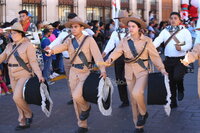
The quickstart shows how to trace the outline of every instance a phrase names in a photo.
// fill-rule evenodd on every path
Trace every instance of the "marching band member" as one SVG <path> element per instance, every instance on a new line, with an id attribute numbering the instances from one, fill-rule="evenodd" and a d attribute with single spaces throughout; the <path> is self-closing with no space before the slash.
<path id="1" fill-rule="evenodd" d="M 126 37 L 121 41 L 117 47 L 111 54 L 106 62 L 107 64 L 111 64 L 112 63 L 123 54 L 124 54 L 125 58 L 125 76 L 129 91 L 132 107 L 133 116 L 133 120 L 135 125 L 135 133 L 143 133 L 144 129 L 143 128 L 147 118 L 148 118 L 148 115 L 144 99 L 144 90 L 147 84 L 148 74 L 148 68 L 147 70 L 148 62 L 148 57 L 151 57 L 150 58 L 153 63 L 158 69 L 158 70 L 162 72 L 162 74 L 167 74 L 161 59 L 155 47 L 152 42 L 152 40 L 148 37 L 143 35 L 140 31 L 140 29 L 145 28 L 146 28 L 146 23 L 136 16 L 133 17 L 123 18 L 122 21 L 125 25 L 127 25 L 129 30 L 130 36 Z"/>
<path id="2" fill-rule="evenodd" d="M 84 28 L 89 28 L 89 25 L 85 24 L 79 17 L 75 17 L 75 18 L 66 23 L 66 27 L 71 28 L 71 31 L 74 37 L 73 39 L 69 38 L 63 43 L 64 44 L 54 46 L 51 50 L 46 50 L 50 53 L 48 55 L 60 53 L 64 51 L 68 51 L 70 59 L 72 66 L 70 69 L 69 78 L 69 82 L 73 100 L 74 102 L 74 106 L 76 114 L 78 121 L 78 128 L 77 133 L 85 133 L 88 131 L 87 124 L 87 118 L 89 117 L 89 113 L 91 109 L 91 107 L 84 99 L 82 95 L 82 91 L 84 82 L 89 74 L 90 74 L 90 69 L 89 71 L 90 66 L 85 65 L 90 63 L 92 60 L 92 56 L 94 59 L 96 64 L 98 64 L 98 62 L 103 62 L 103 59 L 100 52 L 98 47 L 95 41 L 92 37 L 86 36 L 81 32 L 85 29 Z M 105 66 L 100 65 L 102 66 L 99 66 L 101 73 L 101 77 L 107 78 L 106 77 L 106 75 Z M 80 52 L 78 50 L 81 45 Z M 79 54 L 82 53 L 81 55 Z M 84 58 L 85 60 L 82 59 Z"/>
<path id="3" fill-rule="evenodd" d="M 33 70 L 33 71 L 37 76 L 39 80 L 39 81 L 44 82 L 44 78 L 42 77 L 42 73 L 39 67 L 38 63 L 36 59 L 36 53 L 32 43 L 31 43 L 26 39 L 25 38 L 25 33 L 20 23 L 17 22 L 12 26 L 10 30 L 12 39 L 13 39 L 13 43 L 9 43 L 6 47 L 6 48 L 0 56 L 0 63 L 1 63 L 6 60 L 7 63 L 8 61 L 8 67 L 10 80 L 11 82 L 11 86 L 13 90 L 13 99 L 16 105 L 18 110 L 19 116 L 18 118 L 19 124 L 15 129 L 16 130 L 22 130 L 28 128 L 29 128 L 33 118 L 33 114 L 28 105 L 24 99 L 22 93 L 23 95 L 23 86 L 26 80 L 30 78 L 32 73 L 29 72 L 20 65 L 15 55 L 15 54 L 17 50 L 18 54 L 25 63 L 27 63 L 27 66 Z"/>
<path id="4" fill-rule="evenodd" d="M 200 44 L 196 44 L 194 48 L 193 48 L 191 52 L 189 52 L 186 54 L 184 59 L 182 60 L 180 60 L 182 64 L 185 64 L 183 65 L 187 66 L 191 63 L 195 62 L 196 60 L 200 61 Z M 200 67 L 198 67 L 198 94 L 200 98 Z"/>
<path id="5" fill-rule="evenodd" d="M 115 66 L 114 64 L 115 69 L 116 83 L 117 83 L 120 99 L 122 102 L 122 104 L 118 107 L 122 108 L 130 105 L 129 104 L 127 89 L 127 84 L 124 75 L 124 66 L 125 64 L 124 59 L 124 55 L 123 55 L 115 61 Z M 112 50 L 116 48 L 121 40 L 128 34 L 127 30 L 122 22 L 120 22 L 118 30 L 114 31 L 113 32 L 108 42 L 102 55 L 104 57 L 109 54 Z M 116 19 L 120 19 L 118 20 L 121 21 L 122 18 L 127 17 L 128 17 L 128 12 L 124 10 L 120 10 L 119 13 L 118 18 L 114 18 Z"/>
<path id="6" fill-rule="evenodd" d="M 166 57 L 164 62 L 166 70 L 169 74 L 169 81 L 171 93 L 172 94 L 171 99 L 171 108 L 175 108 L 177 107 L 177 103 L 176 96 L 177 92 L 175 91 L 178 91 L 178 100 L 181 101 L 184 97 L 184 87 L 183 83 L 184 79 L 184 76 L 186 72 L 186 68 L 182 63 L 181 65 L 180 59 L 183 59 L 186 53 L 186 51 L 190 50 L 192 46 L 192 38 L 190 33 L 189 30 L 184 27 L 185 26 L 180 25 L 181 21 L 181 17 L 179 13 L 177 12 L 172 12 L 170 15 L 170 21 L 171 25 L 166 27 L 153 42 L 156 48 L 160 46 L 160 44 L 164 42 L 165 48 L 164 53 L 165 57 Z"/>
<path id="7" fill-rule="evenodd" d="M 62 44 L 65 41 L 67 40 L 65 39 L 72 38 L 72 33 L 71 35 L 70 31 L 71 33 L 70 28 L 65 28 L 59 35 L 49 46 L 49 47 L 46 48 L 46 50 L 53 48 L 54 46 Z M 69 73 L 71 66 L 70 62 L 69 53 L 67 51 L 63 51 L 62 54 L 63 54 L 64 62 L 64 68 L 66 73 L 67 79 L 67 83 L 69 87 L 69 80 L 68 82 L 69 77 Z M 91 31 L 93 30 L 88 29 L 86 30 L 86 29 L 82 31 L 84 35 L 88 35 L 93 36 L 94 32 Z M 68 19 L 69 21 L 74 18 L 78 16 L 74 13 L 71 13 L 68 15 Z M 68 100 L 68 104 L 73 104 L 73 100 L 70 100 L 69 102 Z M 89 34 L 87 31 L 90 31 Z"/>

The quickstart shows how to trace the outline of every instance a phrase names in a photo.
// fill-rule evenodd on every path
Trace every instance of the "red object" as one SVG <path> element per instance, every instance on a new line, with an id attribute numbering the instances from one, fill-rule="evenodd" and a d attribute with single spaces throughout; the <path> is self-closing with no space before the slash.
<path id="1" fill-rule="evenodd" d="M 195 18 L 192 20 L 197 20 L 198 18 L 198 8 L 195 7 L 191 5 L 189 7 L 189 17 L 191 18 Z"/>
<path id="2" fill-rule="evenodd" d="M 2 81 L 4 82 L 0 83 L 0 87 L 4 90 L 5 93 L 10 91 L 8 89 L 7 87 L 1 76 L 0 77 L 0 81 Z"/>
<path id="3" fill-rule="evenodd" d="M 30 25 L 30 21 L 29 21 L 23 25 L 23 28 L 24 32 L 28 32 L 27 31 Z"/>

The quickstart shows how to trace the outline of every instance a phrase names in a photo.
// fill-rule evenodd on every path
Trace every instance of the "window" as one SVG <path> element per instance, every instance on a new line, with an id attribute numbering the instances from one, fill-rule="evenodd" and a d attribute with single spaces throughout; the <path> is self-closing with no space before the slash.
<path id="1" fill-rule="evenodd" d="M 59 21 L 62 22 L 67 22 L 68 21 L 68 17 L 67 19 L 69 13 L 72 12 L 73 12 L 73 2 L 74 4 L 73 0 L 59 0 L 58 3 L 59 1 L 58 9 Z"/>
<path id="2" fill-rule="evenodd" d="M 99 20 L 99 22 L 102 17 L 103 19 L 103 8 L 99 7 L 90 7 L 86 9 L 87 11 L 86 10 L 87 14 L 87 20 Z"/>
<path id="3" fill-rule="evenodd" d="M 157 11 L 157 0 L 151 0 L 151 11 L 149 12 L 150 20 L 157 19 L 158 12 Z"/>
<path id="4" fill-rule="evenodd" d="M 97 20 L 105 22 L 109 21 L 109 20 L 111 16 L 111 10 L 110 12 L 111 6 L 111 0 L 87 0 L 87 4 L 86 4 L 87 6 L 86 11 L 87 13 L 86 17 L 87 15 L 87 20 L 89 21 L 93 20 Z"/>
<path id="5" fill-rule="evenodd" d="M 59 21 L 62 22 L 66 22 L 69 20 L 67 18 L 69 13 L 72 12 L 72 7 L 71 6 L 63 5 L 59 5 L 59 9 L 58 7 L 59 13 Z"/>
<path id="6" fill-rule="evenodd" d="M 36 23 L 38 22 L 36 21 L 41 21 L 41 13 L 42 15 L 41 6 L 41 0 L 22 0 L 22 8 L 23 10 L 27 10 L 32 16 L 31 22 Z"/>
<path id="7" fill-rule="evenodd" d="M 139 16 L 140 14 L 141 18 L 144 18 L 144 10 L 145 12 L 144 5 L 144 0 L 137 0 L 137 12 Z"/>
<path id="8" fill-rule="evenodd" d="M 156 4 L 156 0 L 151 0 L 151 4 L 154 5 Z"/>
<path id="9" fill-rule="evenodd" d="M 126 10 L 129 11 L 129 0 L 121 0 L 121 8 L 122 10 Z"/>
<path id="10" fill-rule="evenodd" d="M 0 23 L 4 22 L 3 21 L 3 15 L 4 17 L 3 12 L 3 6 L 4 5 L 0 4 Z"/>
<path id="11" fill-rule="evenodd" d="M 138 5 L 139 4 L 143 4 L 144 2 L 144 0 L 137 0 Z"/>

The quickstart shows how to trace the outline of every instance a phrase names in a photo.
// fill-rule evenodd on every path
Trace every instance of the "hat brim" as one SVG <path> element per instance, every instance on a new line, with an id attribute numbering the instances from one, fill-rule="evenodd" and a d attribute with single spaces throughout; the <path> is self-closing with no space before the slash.
<path id="1" fill-rule="evenodd" d="M 107 116 L 111 115 L 112 111 L 112 96 L 114 89 L 113 84 L 112 86 L 111 80 L 107 77 L 106 77 L 105 81 L 102 77 L 99 83 L 98 90 L 98 106 L 101 113 L 105 116 Z"/>
<path id="2" fill-rule="evenodd" d="M 87 24 L 80 21 L 70 21 L 68 22 L 64 25 L 68 28 L 71 28 L 72 24 L 78 24 L 82 25 L 85 29 L 88 28 L 89 28 L 91 27 Z"/>
<path id="3" fill-rule="evenodd" d="M 126 17 L 116 17 L 118 18 L 113 18 L 116 19 L 122 19 Z"/>
<path id="4" fill-rule="evenodd" d="M 141 26 L 142 29 L 146 29 L 147 25 L 146 24 L 143 20 L 133 17 L 126 17 L 128 18 L 124 18 L 122 19 L 122 23 L 123 23 L 127 26 L 128 26 L 128 22 L 132 20 L 133 21 L 138 22 Z"/>
<path id="5" fill-rule="evenodd" d="M 13 30 L 16 31 L 21 32 L 25 34 L 27 33 L 18 29 L 8 29 L 4 31 L 6 31 L 9 32 Z"/>

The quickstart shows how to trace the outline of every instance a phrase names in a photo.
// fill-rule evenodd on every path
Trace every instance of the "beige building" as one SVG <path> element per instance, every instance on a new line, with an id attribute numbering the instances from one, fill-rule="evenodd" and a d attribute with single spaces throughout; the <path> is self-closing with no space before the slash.
<path id="1" fill-rule="evenodd" d="M 67 16 L 69 12 L 73 12 L 77 13 L 80 17 L 86 21 L 95 20 L 100 20 L 106 22 L 108 22 L 111 17 L 111 9 L 111 1 L 113 0 L 0 0 L 0 22 L 9 22 L 13 19 L 17 17 L 18 17 L 18 11 L 25 9 L 29 11 L 32 14 L 34 22 L 41 21 L 53 22 L 58 20 L 62 22 L 68 21 L 67 20 Z M 135 12 L 141 15 L 147 22 L 155 15 L 152 14 L 156 14 L 156 18 L 160 21 L 163 20 L 167 20 L 171 11 L 176 11 L 180 10 L 180 0 L 121 0 L 121 9 L 125 9 L 129 11 Z"/>

